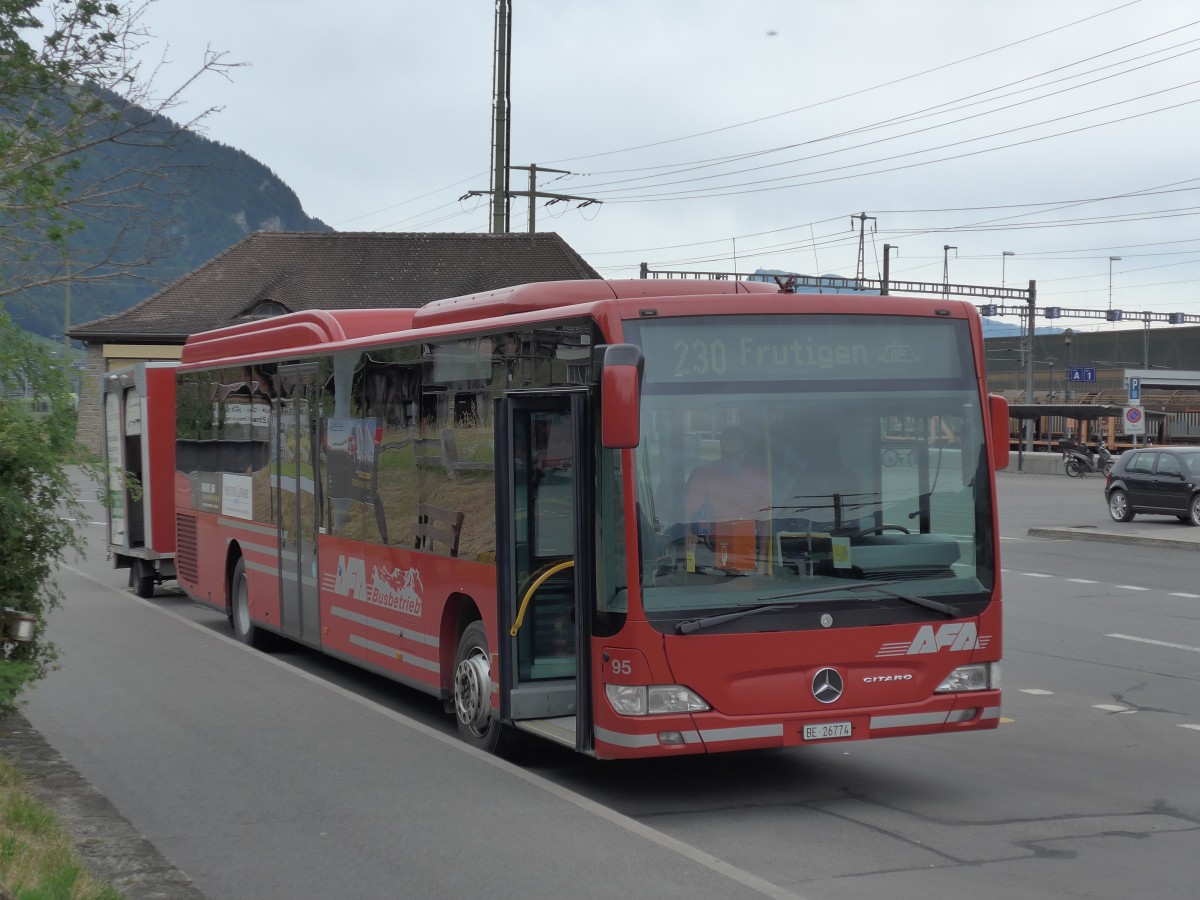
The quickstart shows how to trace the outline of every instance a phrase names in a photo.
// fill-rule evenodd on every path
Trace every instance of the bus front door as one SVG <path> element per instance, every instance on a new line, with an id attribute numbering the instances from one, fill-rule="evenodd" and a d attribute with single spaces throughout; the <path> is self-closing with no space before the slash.
<path id="1" fill-rule="evenodd" d="M 582 751 L 591 750 L 589 589 L 593 551 L 591 503 L 585 488 L 592 482 L 587 397 L 586 393 L 563 395 L 510 395 L 500 402 L 497 417 L 497 470 L 499 474 L 498 537 L 499 622 L 501 646 L 500 689 L 502 718 L 518 727 Z"/>
<path id="2" fill-rule="evenodd" d="M 318 409 L 315 365 L 280 366 L 276 458 L 279 488 L 276 494 L 276 521 L 279 529 L 280 559 L 281 631 L 285 636 L 313 645 L 319 645 L 319 627 L 316 524 L 319 511 L 318 492 L 316 416 Z"/>

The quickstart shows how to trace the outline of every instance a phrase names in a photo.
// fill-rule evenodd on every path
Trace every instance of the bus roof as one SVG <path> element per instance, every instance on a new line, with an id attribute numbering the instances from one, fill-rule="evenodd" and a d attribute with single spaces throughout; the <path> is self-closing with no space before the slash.
<path id="1" fill-rule="evenodd" d="M 180 359 L 184 365 L 304 349 L 365 337 L 528 313 L 606 300 L 750 293 L 780 294 L 779 287 L 765 283 L 722 280 L 583 279 L 577 280 L 539 282 L 435 301 L 416 309 L 384 309 L 310 310 L 243 323 L 189 336 Z"/>
<path id="2" fill-rule="evenodd" d="M 664 299 L 662 314 L 714 315 L 731 312 L 728 295 L 750 295 L 736 305 L 740 311 L 765 312 L 778 307 L 781 311 L 801 302 L 808 312 L 871 314 L 941 315 L 959 317 L 976 315 L 970 302 L 931 297 L 921 298 L 839 294 L 807 295 L 785 293 L 775 284 L 726 280 L 676 279 L 639 279 L 617 280 L 585 279 L 534 283 L 435 301 L 419 308 L 311 310 L 257 320 L 194 335 L 187 339 L 180 361 L 184 366 L 235 360 L 244 361 L 312 352 L 338 345 L 361 345 L 373 338 L 402 340 L 407 332 L 420 331 L 442 336 L 474 323 L 486 328 L 503 319 L 526 324 L 540 314 L 560 310 L 572 315 L 585 314 L 599 305 L 609 306 L 619 318 L 647 315 L 647 306 Z"/>

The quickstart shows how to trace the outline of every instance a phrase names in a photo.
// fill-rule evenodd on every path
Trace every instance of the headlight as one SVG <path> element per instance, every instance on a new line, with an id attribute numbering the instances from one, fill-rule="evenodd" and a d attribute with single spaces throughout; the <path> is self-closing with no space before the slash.
<path id="1" fill-rule="evenodd" d="M 995 690 L 1000 688 L 1000 667 L 998 662 L 963 666 L 955 669 L 940 683 L 934 692 L 964 692 L 986 690 L 990 689 Z"/>
<path id="2" fill-rule="evenodd" d="M 672 714 L 708 710 L 712 708 L 702 698 L 686 687 L 677 685 L 633 686 L 607 684 L 606 694 L 612 708 L 620 715 L 633 716 Z"/>

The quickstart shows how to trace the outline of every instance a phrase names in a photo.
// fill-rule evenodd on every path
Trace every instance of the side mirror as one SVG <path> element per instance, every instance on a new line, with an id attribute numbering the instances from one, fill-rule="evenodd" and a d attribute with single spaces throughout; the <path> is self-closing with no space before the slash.
<path id="1" fill-rule="evenodd" d="M 1010 454 L 1009 423 L 1009 407 L 1007 399 L 1003 395 L 989 394 L 988 398 L 991 423 L 992 457 L 994 468 L 1000 470 L 1008 467 Z"/>
<path id="2" fill-rule="evenodd" d="M 601 377 L 601 434 L 603 446 L 610 449 L 631 449 L 637 447 L 640 441 L 640 384 L 644 361 L 641 349 L 633 344 L 613 344 L 604 348 Z"/>

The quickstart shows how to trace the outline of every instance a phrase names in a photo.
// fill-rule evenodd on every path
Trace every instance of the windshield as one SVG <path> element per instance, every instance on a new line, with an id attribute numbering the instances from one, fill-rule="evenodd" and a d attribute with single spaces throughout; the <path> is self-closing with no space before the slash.
<path id="1" fill-rule="evenodd" d="M 788 608 L 872 610 L 910 617 L 935 617 L 939 614 L 901 597 L 942 597 L 965 615 L 977 614 L 987 602 L 993 580 L 991 499 L 979 399 L 965 320 L 854 316 L 737 316 L 628 323 L 646 358 L 642 403 L 642 436 L 636 466 L 643 604 L 649 618 L 666 630 L 683 618 L 767 602 L 782 594 Z M 897 585 L 887 592 L 855 590 L 864 581 Z M 768 627 L 762 615 L 741 619 L 743 629 Z"/>

